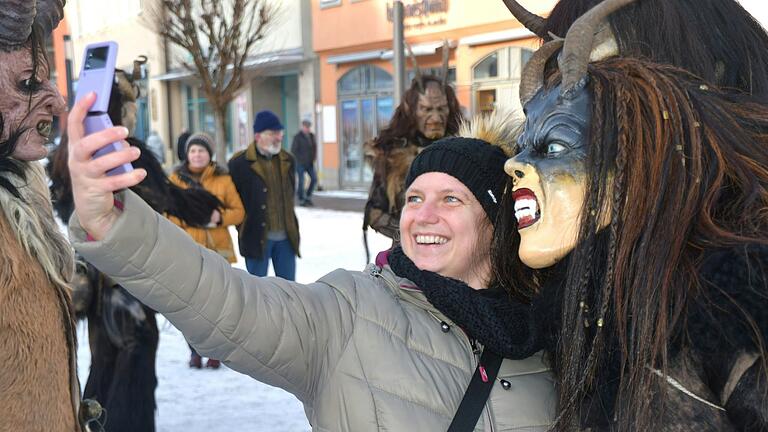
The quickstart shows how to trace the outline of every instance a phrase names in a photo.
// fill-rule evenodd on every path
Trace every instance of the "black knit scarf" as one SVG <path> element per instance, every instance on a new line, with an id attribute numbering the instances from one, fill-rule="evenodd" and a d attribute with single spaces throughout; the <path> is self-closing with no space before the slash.
<path id="1" fill-rule="evenodd" d="M 393 249 L 389 256 L 389 264 L 394 273 L 415 283 L 424 293 L 428 301 L 467 333 L 471 339 L 475 339 L 488 349 L 506 358 L 515 359 L 525 359 L 541 349 L 540 334 L 531 306 L 512 301 L 501 287 L 476 290 L 458 280 L 442 276 L 433 272 L 420 270 L 403 252 L 400 246 Z"/>

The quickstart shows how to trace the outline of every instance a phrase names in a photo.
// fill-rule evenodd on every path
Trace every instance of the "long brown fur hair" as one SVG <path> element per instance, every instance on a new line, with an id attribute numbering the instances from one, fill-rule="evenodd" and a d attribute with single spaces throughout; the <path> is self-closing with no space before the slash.
<path id="1" fill-rule="evenodd" d="M 685 316 L 692 299 L 706 294 L 697 275 L 705 250 L 748 243 L 768 244 L 768 107 L 710 86 L 681 69 L 628 58 L 616 58 L 589 65 L 589 90 L 593 96 L 592 121 L 586 165 L 587 178 L 578 245 L 557 268 L 562 271 L 560 293 L 557 347 L 552 360 L 559 375 L 560 414 L 556 429 L 570 430 L 579 424 L 581 402 L 602 385 L 601 376 L 617 362 L 621 379 L 612 401 L 616 430 L 652 431 L 661 419 L 652 409 L 654 394 L 664 395 L 667 386 L 659 388 L 657 378 L 647 371 L 649 366 L 667 373 L 672 343 L 685 344 Z M 533 271 L 522 267 L 516 255 L 519 244 L 512 200 L 505 195 L 493 247 L 496 276 L 517 298 L 531 299 L 556 270 Z M 763 360 L 762 374 L 766 376 L 765 336 L 754 326 L 748 326 Z M 611 223 L 600 231 L 597 224 L 607 216 Z M 555 86 L 561 77 L 553 76 L 547 86 Z M 733 317 L 749 324 L 750 316 Z"/>

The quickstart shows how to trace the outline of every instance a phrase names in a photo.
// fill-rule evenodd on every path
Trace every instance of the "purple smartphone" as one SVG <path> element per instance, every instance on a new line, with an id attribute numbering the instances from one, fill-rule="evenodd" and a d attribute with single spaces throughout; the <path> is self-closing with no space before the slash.
<path id="1" fill-rule="evenodd" d="M 77 85 L 76 102 L 93 90 L 96 94 L 96 100 L 90 109 L 84 122 L 84 126 L 86 135 L 94 133 L 113 126 L 108 114 L 110 95 L 113 83 L 118 47 L 117 42 L 107 41 L 86 45 L 82 66 Z M 110 152 L 120 150 L 123 146 L 118 142 L 114 142 L 94 152 L 94 159 Z M 134 169 L 129 162 L 107 172 L 107 176 L 130 172 Z"/>

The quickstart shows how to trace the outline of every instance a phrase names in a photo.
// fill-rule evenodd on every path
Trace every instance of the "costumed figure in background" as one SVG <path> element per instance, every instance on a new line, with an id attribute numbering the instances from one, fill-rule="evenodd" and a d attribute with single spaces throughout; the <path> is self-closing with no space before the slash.
<path id="1" fill-rule="evenodd" d="M 414 58 L 413 62 L 416 73 L 410 87 L 405 93 L 388 126 L 371 142 L 365 144 L 366 158 L 373 168 L 373 178 L 365 208 L 363 228 L 365 241 L 368 227 L 398 242 L 398 227 L 401 210 L 404 204 L 404 180 L 412 161 L 421 150 L 436 140 L 446 136 L 454 136 L 458 130 L 462 117 L 458 101 L 452 87 L 447 83 L 449 47 L 444 46 L 442 76 L 422 75 Z"/>
<path id="2" fill-rule="evenodd" d="M 104 412 L 99 421 L 107 432 L 154 431 L 155 391 L 157 384 L 155 361 L 159 335 L 154 311 L 140 303 L 116 283 L 87 263 L 78 263 L 78 277 L 74 286 L 75 307 L 79 315 L 87 316 L 91 359 L 90 373 L 83 394 L 102 403 Z M 204 190 L 185 190 L 170 183 L 159 162 L 142 141 L 132 136 L 136 125 L 136 102 L 140 91 L 135 81 L 140 76 L 139 67 L 146 59 L 134 61 L 134 72 L 130 74 L 118 69 L 115 73 L 115 80 L 110 97 L 109 114 L 113 124 L 125 126 L 129 131 L 127 142 L 141 150 L 141 157 L 132 165 L 146 170 L 148 174 L 143 181 L 131 189 L 143 198 L 157 212 L 174 216 L 193 226 L 203 226 L 209 222 L 211 213 L 222 205 L 217 198 Z M 67 160 L 68 155 L 66 137 L 52 157 L 50 173 L 54 206 L 60 218 L 66 222 L 74 209 Z"/>
<path id="3" fill-rule="evenodd" d="M 0 147 L 0 243 L 3 249 L 0 259 L 0 364 L 4 365 L 0 377 L 0 431 L 80 431 L 79 409 L 80 394 L 76 364 L 76 338 L 74 314 L 72 310 L 69 284 L 74 267 L 73 252 L 68 242 L 60 232 L 53 216 L 43 168 L 37 161 L 45 157 L 54 117 L 65 112 L 66 104 L 51 81 L 44 40 L 63 17 L 64 0 L 4 1 L 0 16 Z"/>
<path id="4" fill-rule="evenodd" d="M 535 319 L 541 324 L 542 341 L 559 380 L 559 416 L 556 430 L 685 431 L 768 431 L 768 273 L 768 110 L 759 98 L 715 86 L 680 68 L 627 57 L 601 59 L 599 48 L 611 43 L 599 29 L 608 27 L 606 17 L 634 0 L 605 0 L 574 22 L 564 41 L 558 38 L 543 45 L 528 63 L 521 82 L 521 99 L 526 115 L 525 128 L 518 141 L 519 153 L 504 166 L 512 181 L 503 201 L 494 248 L 494 262 L 499 279 L 517 299 L 533 299 Z M 556 61 L 557 69 L 547 76 L 547 62 Z"/>

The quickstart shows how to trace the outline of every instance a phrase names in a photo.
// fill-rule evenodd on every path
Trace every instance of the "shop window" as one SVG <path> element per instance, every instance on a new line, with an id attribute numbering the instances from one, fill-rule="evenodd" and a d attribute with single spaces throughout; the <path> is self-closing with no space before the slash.
<path id="1" fill-rule="evenodd" d="M 495 52 L 488 56 L 475 66 L 473 73 L 474 79 L 479 79 L 498 78 L 499 53 Z"/>
<path id="2" fill-rule="evenodd" d="M 352 70 L 348 72 L 340 79 L 338 83 L 339 89 L 339 93 L 343 94 L 350 93 L 357 93 L 362 90 L 363 76 L 364 69 L 360 67 Z"/>
<path id="3" fill-rule="evenodd" d="M 387 71 L 372 65 L 364 65 L 353 69 L 340 78 L 337 84 L 340 101 L 339 109 L 341 130 L 340 147 L 342 166 L 341 178 L 344 187 L 368 187 L 372 178 L 371 168 L 364 162 L 363 144 L 377 136 L 380 130 L 388 125 L 393 113 L 393 78 Z"/>

